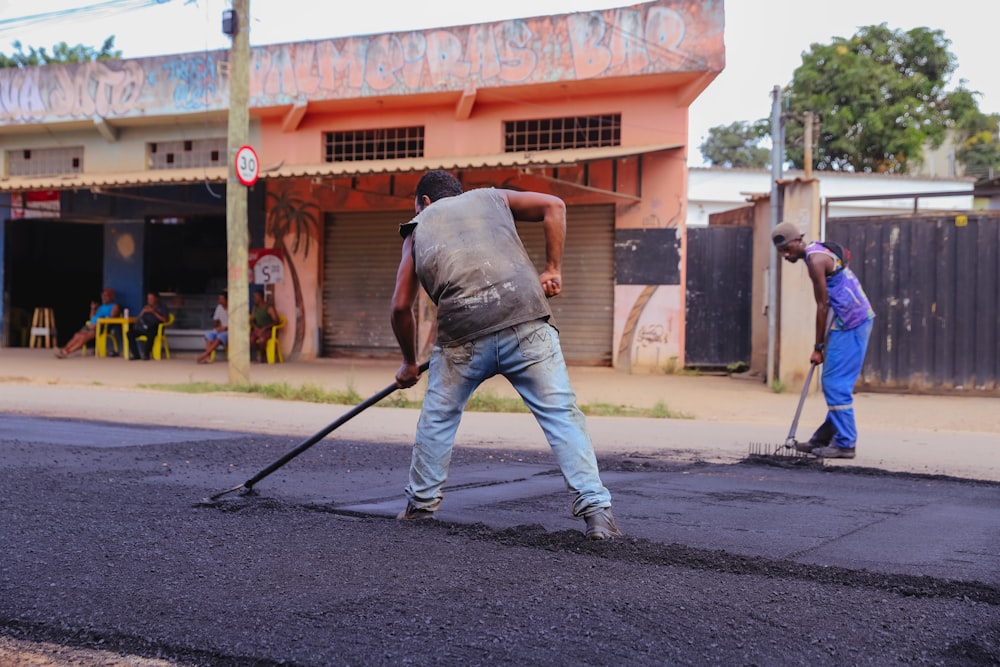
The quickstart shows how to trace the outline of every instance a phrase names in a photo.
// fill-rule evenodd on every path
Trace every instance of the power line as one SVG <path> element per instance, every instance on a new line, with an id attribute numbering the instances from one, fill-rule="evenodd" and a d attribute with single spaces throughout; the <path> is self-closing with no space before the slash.
<path id="1" fill-rule="evenodd" d="M 72 19 L 93 18 L 113 14 L 117 14 L 153 6 L 165 4 L 171 0 L 106 0 L 99 3 L 67 8 L 43 13 L 0 19 L 0 34 L 23 29 L 51 22 L 60 22 Z"/>

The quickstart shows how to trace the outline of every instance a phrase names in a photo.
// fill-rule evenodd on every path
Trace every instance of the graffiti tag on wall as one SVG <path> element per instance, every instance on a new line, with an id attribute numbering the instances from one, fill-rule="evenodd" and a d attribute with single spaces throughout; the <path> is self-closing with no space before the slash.
<path id="1" fill-rule="evenodd" d="M 662 0 L 631 7 L 441 29 L 265 46 L 251 49 L 251 106 L 383 95 L 403 95 L 445 91 L 675 72 L 721 70 L 724 63 L 722 3 L 705 3 L 701 0 Z M 98 115 L 107 118 L 225 109 L 228 105 L 228 82 L 219 64 L 228 58 L 224 51 L 132 60 L 0 70 L 0 122 L 23 123 L 76 119 Z"/>
<path id="2" fill-rule="evenodd" d="M 7 122 L 30 122 L 43 120 L 47 117 L 88 118 L 95 116 L 109 117 L 126 115 L 135 108 L 144 87 L 144 72 L 140 61 L 113 61 L 37 68 L 0 70 L 0 120 Z"/>
<path id="3" fill-rule="evenodd" d="M 254 50 L 252 66 L 251 96 L 260 104 L 282 98 L 320 99 L 383 94 L 408 94 L 489 86 L 515 85 L 679 71 L 702 70 L 722 63 L 721 26 L 716 43 L 700 38 L 714 27 L 694 24 L 676 8 L 653 3 L 636 7 L 567 15 L 554 22 L 547 19 L 522 19 L 457 28 L 272 46 Z M 683 8 L 688 3 L 668 3 Z"/>

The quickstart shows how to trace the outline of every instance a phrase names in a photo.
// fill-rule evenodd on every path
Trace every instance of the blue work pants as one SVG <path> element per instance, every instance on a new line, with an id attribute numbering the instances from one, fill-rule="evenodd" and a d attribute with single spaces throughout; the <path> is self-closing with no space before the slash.
<path id="1" fill-rule="evenodd" d="M 874 321 L 870 319 L 860 326 L 846 330 L 831 330 L 828 338 L 822 373 L 822 386 L 828 410 L 826 423 L 820 428 L 831 427 L 834 432 L 832 445 L 843 448 L 854 448 L 858 437 L 853 406 L 853 390 L 862 368 Z"/>

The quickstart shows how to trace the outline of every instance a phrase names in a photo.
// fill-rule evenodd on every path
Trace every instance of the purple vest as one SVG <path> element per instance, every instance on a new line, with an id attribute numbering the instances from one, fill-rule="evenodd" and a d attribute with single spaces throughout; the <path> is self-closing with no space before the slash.
<path id="1" fill-rule="evenodd" d="M 806 263 L 808 264 L 811 256 L 818 253 L 825 254 L 833 259 L 837 271 L 827 277 L 827 290 L 831 308 L 835 317 L 833 328 L 840 330 L 853 329 L 876 316 L 858 279 L 851 269 L 845 266 L 836 255 L 818 242 L 813 242 L 806 247 Z"/>

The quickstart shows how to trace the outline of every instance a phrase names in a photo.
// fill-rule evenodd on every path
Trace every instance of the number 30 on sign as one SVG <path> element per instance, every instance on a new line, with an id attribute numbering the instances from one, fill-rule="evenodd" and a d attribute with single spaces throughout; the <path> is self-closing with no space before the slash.
<path id="1" fill-rule="evenodd" d="M 257 155 L 251 146 L 243 146 L 236 151 L 235 162 L 236 175 L 240 183 L 248 187 L 254 185 L 258 178 L 259 172 L 259 163 Z"/>

